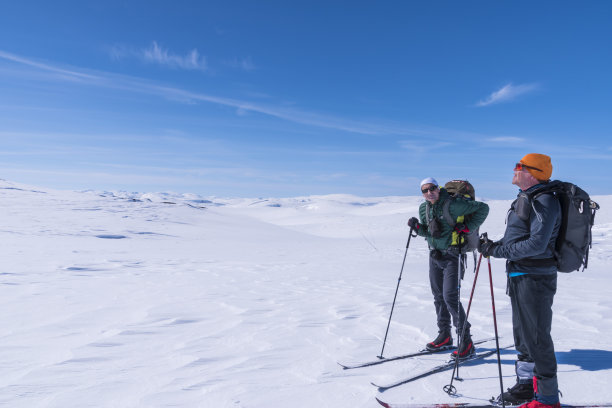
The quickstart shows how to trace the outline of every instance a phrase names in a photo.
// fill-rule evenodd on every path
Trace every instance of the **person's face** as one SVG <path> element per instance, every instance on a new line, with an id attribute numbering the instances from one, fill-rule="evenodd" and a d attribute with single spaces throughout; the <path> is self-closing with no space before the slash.
<path id="1" fill-rule="evenodd" d="M 512 184 L 520 187 L 519 185 L 522 178 L 522 173 L 527 171 L 524 169 L 519 170 L 515 169 L 514 172 L 514 174 L 512 180 Z"/>
<path id="2" fill-rule="evenodd" d="M 517 165 L 514 170 L 514 175 L 511 183 L 517 186 L 522 190 L 525 190 L 534 185 L 538 183 L 537 179 L 535 179 L 531 173 L 524 167 L 519 168 Z"/>
<path id="3" fill-rule="evenodd" d="M 440 192 L 439 187 L 435 185 L 430 183 L 428 184 L 424 184 L 421 188 L 422 193 L 425 199 L 431 203 L 432 204 L 434 204 L 439 198 Z"/>

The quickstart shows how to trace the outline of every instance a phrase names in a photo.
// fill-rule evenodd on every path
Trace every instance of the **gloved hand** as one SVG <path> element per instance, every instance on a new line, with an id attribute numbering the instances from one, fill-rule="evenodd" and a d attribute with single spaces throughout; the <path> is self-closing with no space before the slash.
<path id="1" fill-rule="evenodd" d="M 481 240 L 479 243 L 478 251 L 485 257 L 490 257 L 493 251 L 500 243 L 489 240 L 483 241 L 485 240 Z"/>
<path id="2" fill-rule="evenodd" d="M 464 233 L 462 234 L 466 234 L 470 232 L 469 228 L 463 223 L 457 223 L 454 228 L 455 231 L 459 234 Z"/>
<path id="3" fill-rule="evenodd" d="M 413 217 L 408 220 L 408 225 L 411 229 L 416 230 L 418 230 L 419 229 L 421 225 L 416 217 Z"/>

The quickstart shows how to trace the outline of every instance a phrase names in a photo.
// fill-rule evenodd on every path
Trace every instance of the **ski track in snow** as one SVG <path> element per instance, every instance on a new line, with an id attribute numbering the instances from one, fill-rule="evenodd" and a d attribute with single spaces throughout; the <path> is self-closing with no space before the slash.
<path id="1" fill-rule="evenodd" d="M 4 260 L 0 274 L 0 405 L 19 407 L 376 407 L 376 390 L 369 381 L 390 382 L 445 361 L 448 355 L 433 355 L 344 372 L 335 362 L 368 361 L 379 355 L 407 240 L 406 220 L 417 213 L 419 197 L 366 198 L 338 195 L 274 199 L 237 199 L 203 198 L 196 195 L 53 191 L 0 181 L 0 197 L 4 206 L 0 225 Z M 585 273 L 560 274 L 553 326 L 559 364 L 559 380 L 565 403 L 610 401 L 609 383 L 612 379 L 612 302 L 610 298 L 608 264 L 612 254 L 611 196 L 594 197 L 603 207 L 597 216 L 589 269 Z M 427 247 L 422 238 L 412 238 L 385 351 L 386 357 L 421 349 L 437 332 L 427 272 Z M 385 401 L 409 403 L 444 402 L 481 402 L 500 392 L 495 355 L 478 365 L 459 369 L 464 381 L 455 383 L 461 397 L 452 399 L 441 390 L 450 381 L 450 373 L 439 374 L 384 392 Z M 474 338 L 494 336 L 487 264 L 482 263 L 470 316 Z M 491 261 L 501 346 L 511 343 L 511 314 L 505 290 L 504 260 Z M 505 213 L 511 201 L 489 201 L 492 210 L 482 229 L 495 239 L 503 235 Z M 503 350 L 502 358 L 505 387 L 514 385 L 514 351 Z M 465 307 L 475 274 L 469 268 L 461 290 Z M 494 341 L 480 346 L 481 350 L 493 348 Z"/>

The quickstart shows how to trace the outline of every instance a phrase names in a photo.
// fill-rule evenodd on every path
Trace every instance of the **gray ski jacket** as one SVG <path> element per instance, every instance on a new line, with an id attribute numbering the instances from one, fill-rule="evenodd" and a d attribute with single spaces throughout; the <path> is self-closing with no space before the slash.
<path id="1" fill-rule="evenodd" d="M 553 194 L 542 194 L 532 201 L 529 197 L 545 186 L 540 183 L 524 192 L 520 191 L 517 198 L 512 204 L 507 216 L 505 233 L 503 238 L 493 250 L 491 255 L 497 258 L 504 258 L 508 259 L 507 271 L 510 275 L 526 273 L 533 274 L 553 274 L 558 271 L 554 261 L 554 249 L 561 222 L 561 209 L 558 201 Z"/>

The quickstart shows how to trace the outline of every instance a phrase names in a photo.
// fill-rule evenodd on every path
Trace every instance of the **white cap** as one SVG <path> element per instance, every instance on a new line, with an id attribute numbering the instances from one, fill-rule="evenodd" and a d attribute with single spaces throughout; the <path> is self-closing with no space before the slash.
<path id="1" fill-rule="evenodd" d="M 428 178 L 423 179 L 420 184 L 420 188 L 421 187 L 426 184 L 434 184 L 436 187 L 439 186 L 438 182 L 433 178 L 432 177 L 428 177 Z"/>

